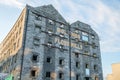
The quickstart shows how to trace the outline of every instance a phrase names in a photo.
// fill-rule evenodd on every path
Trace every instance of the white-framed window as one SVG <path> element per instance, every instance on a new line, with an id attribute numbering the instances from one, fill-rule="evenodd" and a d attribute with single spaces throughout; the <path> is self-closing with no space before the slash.
<path id="1" fill-rule="evenodd" d="M 83 32 L 82 33 L 82 39 L 83 41 L 87 41 L 87 43 L 89 39 L 88 34 L 89 33 Z"/>

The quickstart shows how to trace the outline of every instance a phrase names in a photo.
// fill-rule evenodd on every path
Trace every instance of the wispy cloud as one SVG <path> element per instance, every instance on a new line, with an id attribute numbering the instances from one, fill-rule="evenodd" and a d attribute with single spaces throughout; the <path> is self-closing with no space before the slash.
<path id="1" fill-rule="evenodd" d="M 12 6 L 13 7 L 17 7 L 21 9 L 22 7 L 23 9 L 24 4 L 21 2 L 17 0 L 0 0 L 0 4 L 5 5 Z"/>
<path id="2" fill-rule="evenodd" d="M 119 36 L 120 34 L 119 29 L 120 21 L 119 19 L 120 15 L 120 11 L 117 11 L 111 8 L 107 5 L 101 1 L 100 0 L 96 1 L 92 0 L 90 1 L 86 0 L 84 1 L 80 1 L 74 2 L 77 0 L 71 1 L 73 0 L 67 0 L 67 3 L 61 2 L 63 1 L 59 2 L 61 5 L 62 10 L 64 10 L 64 8 L 68 8 L 70 11 L 66 12 L 68 11 L 62 11 L 62 13 L 66 16 L 64 16 L 67 20 L 68 21 L 73 22 L 77 20 L 79 20 L 87 23 L 91 25 L 91 27 L 92 27 L 98 32 L 101 39 L 101 48 L 103 53 L 112 53 L 110 52 L 115 53 L 120 52 L 120 45 L 118 43 L 120 40 Z"/>

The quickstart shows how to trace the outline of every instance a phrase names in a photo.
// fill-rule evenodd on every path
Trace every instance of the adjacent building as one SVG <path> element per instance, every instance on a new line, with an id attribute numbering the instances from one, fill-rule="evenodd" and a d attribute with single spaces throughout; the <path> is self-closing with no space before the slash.
<path id="1" fill-rule="evenodd" d="M 112 74 L 108 74 L 107 77 L 107 79 L 105 80 L 120 80 L 120 63 L 115 63 L 113 64 L 112 65 Z"/>
<path id="2" fill-rule="evenodd" d="M 78 21 L 75 22 L 71 24 L 68 24 L 68 23 L 59 13 L 52 5 L 46 5 L 38 7 L 34 7 L 27 5 L 23 10 L 20 16 L 6 37 L 0 45 L 0 73 L 8 73 L 13 75 L 14 76 L 14 80 L 103 80 L 102 71 L 101 57 L 100 50 L 99 38 L 97 34 L 91 27 L 91 26 L 85 23 Z"/>

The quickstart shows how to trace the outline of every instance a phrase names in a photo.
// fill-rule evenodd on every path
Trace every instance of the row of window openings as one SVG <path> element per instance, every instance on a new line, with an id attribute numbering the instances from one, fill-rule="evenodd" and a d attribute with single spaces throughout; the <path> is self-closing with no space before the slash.
<path id="1" fill-rule="evenodd" d="M 40 39 L 38 38 L 34 38 L 33 43 L 35 44 L 33 45 L 39 46 L 40 42 Z M 48 42 L 47 44 L 48 46 L 52 46 L 52 42 Z M 92 45 L 92 49 L 93 47 L 95 50 L 96 47 L 94 42 Z M 82 48 L 82 45 L 80 44 L 75 45 L 80 48 Z M 60 48 L 64 48 L 64 46 L 62 45 L 60 45 Z M 87 53 L 87 52 L 86 51 L 86 53 Z"/>
<path id="2" fill-rule="evenodd" d="M 51 25 L 54 25 L 54 21 L 50 19 L 48 19 L 48 23 Z M 41 16 L 37 16 L 36 14 L 35 19 L 38 20 L 42 21 L 42 17 Z M 60 27 L 63 28 L 64 28 L 64 26 L 61 22 Z"/>
<path id="3" fill-rule="evenodd" d="M 32 70 L 31 73 L 31 74 L 32 77 L 36 77 L 37 73 L 37 71 L 36 70 Z M 60 72 L 58 76 L 59 79 L 64 79 L 64 73 Z M 47 78 L 51 78 L 51 72 L 47 71 L 49 72 L 46 72 L 45 77 Z M 76 74 L 76 80 L 79 80 L 80 79 L 80 75 L 78 74 Z M 90 77 L 85 77 L 85 80 L 90 80 Z M 95 80 L 98 80 L 98 77 L 95 77 Z"/>
<path id="4" fill-rule="evenodd" d="M 88 35 L 82 34 L 82 39 L 83 41 L 87 41 L 88 43 L 89 40 Z M 36 25 L 35 32 L 39 33 L 41 31 L 41 27 L 37 26 Z M 53 31 L 52 30 L 48 30 L 48 34 L 51 35 L 52 35 Z M 60 33 L 60 37 L 64 37 L 66 36 L 62 33 Z M 78 41 L 78 39 L 75 40 Z M 92 37 L 93 39 L 93 36 Z"/>
<path id="5" fill-rule="evenodd" d="M 37 56 L 39 55 L 33 54 L 32 59 L 33 62 L 37 62 L 39 57 Z M 51 57 L 47 57 L 46 60 L 47 63 L 52 63 L 52 58 Z M 60 59 L 59 61 L 59 65 L 63 65 L 64 63 L 64 59 Z"/>
<path id="6" fill-rule="evenodd" d="M 82 39 L 86 41 L 88 41 L 88 34 L 86 32 L 82 32 Z M 53 25 L 55 23 L 53 21 L 49 19 L 48 22 L 48 23 Z M 42 20 L 42 17 L 38 16 L 36 16 L 37 21 L 38 20 Z M 62 28 L 64 28 L 64 25 L 62 24 L 59 26 Z M 91 38 L 94 39 L 95 39 L 95 36 L 93 34 Z M 75 30 L 75 33 L 78 33 L 78 30 Z"/>
<path id="7" fill-rule="evenodd" d="M 79 58 L 80 53 L 79 55 L 79 53 L 75 53 L 75 57 L 78 58 Z M 84 54 L 89 55 L 89 52 L 87 51 L 85 51 Z M 93 53 L 92 57 L 93 55 L 93 57 L 97 57 L 96 53 Z"/>
<path id="8" fill-rule="evenodd" d="M 34 61 L 38 61 L 38 55 L 34 54 L 32 57 L 33 62 Z M 52 58 L 51 57 L 47 57 L 46 60 L 47 63 L 52 63 Z M 64 65 L 64 59 L 60 59 L 59 61 L 59 65 Z M 80 68 L 80 62 L 76 62 L 76 68 Z M 86 63 L 85 68 L 89 68 L 89 65 L 87 64 Z M 94 64 L 94 70 L 98 69 L 97 68 L 96 64 L 95 66 Z"/>

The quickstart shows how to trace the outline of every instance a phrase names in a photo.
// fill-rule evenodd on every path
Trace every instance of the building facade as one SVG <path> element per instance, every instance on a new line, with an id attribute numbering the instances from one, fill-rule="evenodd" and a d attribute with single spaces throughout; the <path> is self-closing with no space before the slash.
<path id="1" fill-rule="evenodd" d="M 106 80 L 120 80 L 120 68 L 119 70 L 120 66 L 120 63 L 116 63 L 112 64 L 112 74 L 108 74 Z"/>
<path id="2" fill-rule="evenodd" d="M 32 7 L 28 5 L 27 5 L 22 12 L 20 16 L 11 30 L 3 41 L 0 45 L 0 72 L 3 73 L 8 73 L 13 75 L 14 76 L 14 80 L 103 80 L 102 71 L 101 57 L 100 50 L 99 38 L 96 32 L 89 25 L 79 21 L 77 21 L 71 24 L 68 24 L 67 22 L 52 5 L 46 5 L 38 7 Z"/>

